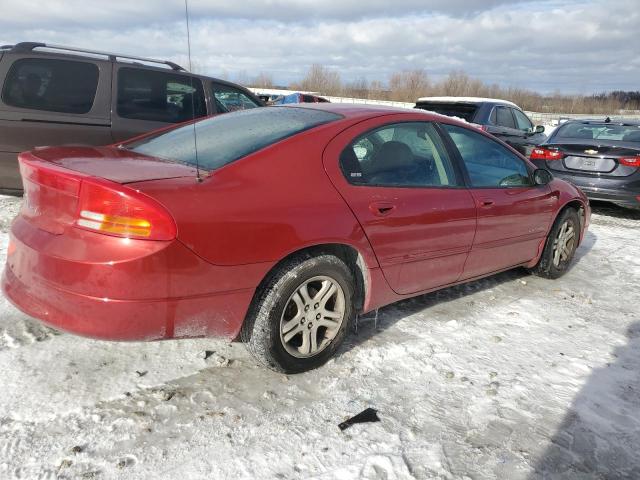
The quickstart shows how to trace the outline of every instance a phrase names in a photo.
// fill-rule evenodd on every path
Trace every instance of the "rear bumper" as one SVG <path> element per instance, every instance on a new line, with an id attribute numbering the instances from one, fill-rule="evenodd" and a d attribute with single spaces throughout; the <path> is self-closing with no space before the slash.
<path id="1" fill-rule="evenodd" d="M 238 335 L 246 310 L 243 306 L 248 305 L 253 295 L 253 290 L 227 293 L 195 298 L 144 300 L 117 300 L 80 295 L 40 284 L 27 284 L 20 281 L 8 266 L 2 276 L 2 288 L 9 301 L 25 313 L 56 329 L 79 335 L 103 340 L 138 341 L 207 336 L 234 338 Z"/>
<path id="2" fill-rule="evenodd" d="M 568 182 L 580 188 L 590 200 L 599 200 L 613 202 L 618 204 L 637 207 L 640 206 L 640 175 L 636 174 L 625 177 L 606 177 L 591 175 L 569 174 L 559 171 L 553 170 L 549 170 L 555 178 L 558 178 Z M 543 161 L 532 161 L 541 168 L 547 168 Z"/>
<path id="3" fill-rule="evenodd" d="M 236 338 L 240 330 L 253 295 L 256 269 L 252 266 L 218 267 L 205 262 L 178 241 L 153 244 L 144 252 L 144 244 L 137 246 L 134 241 L 110 250 L 99 242 L 120 244 L 123 239 L 79 231 L 84 241 L 41 231 L 19 217 L 12 226 L 7 261 L 2 280 L 2 288 L 7 298 L 20 310 L 54 328 L 98 339 L 131 341 L 208 336 Z M 70 253 L 63 259 L 65 243 Z"/>

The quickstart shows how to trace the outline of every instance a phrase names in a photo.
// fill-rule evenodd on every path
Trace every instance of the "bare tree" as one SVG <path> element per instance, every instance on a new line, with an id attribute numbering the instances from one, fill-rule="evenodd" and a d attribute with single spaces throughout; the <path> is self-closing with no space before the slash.
<path id="1" fill-rule="evenodd" d="M 305 77 L 299 82 L 291 85 L 292 88 L 306 91 L 312 91 L 327 95 L 340 95 L 342 91 L 342 84 L 340 76 L 338 72 L 329 69 L 319 64 L 313 64 L 310 68 Z"/>
<path id="2" fill-rule="evenodd" d="M 346 84 L 343 90 L 343 94 L 348 97 L 359 98 L 369 98 L 369 84 L 365 78 L 360 78 L 360 79 L 350 82 Z"/>
<path id="3" fill-rule="evenodd" d="M 390 96 L 392 100 L 408 102 L 415 102 L 419 97 L 428 95 L 430 86 L 428 76 L 424 70 L 418 69 L 416 70 L 407 70 L 392 74 L 389 81 L 389 89 L 391 92 Z"/>
<path id="4" fill-rule="evenodd" d="M 251 82 L 251 86 L 262 88 L 273 88 L 274 84 L 273 79 L 271 74 L 263 72 L 260 72 Z"/>

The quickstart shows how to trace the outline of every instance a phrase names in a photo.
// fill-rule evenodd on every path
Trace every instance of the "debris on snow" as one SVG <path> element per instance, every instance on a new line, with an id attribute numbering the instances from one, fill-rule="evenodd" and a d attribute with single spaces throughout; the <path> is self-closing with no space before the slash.
<path id="1" fill-rule="evenodd" d="M 339 428 L 343 431 L 355 424 L 360 423 L 376 422 L 380 422 L 380 419 L 377 414 L 377 410 L 370 407 L 364 410 L 358 414 L 339 424 Z"/>

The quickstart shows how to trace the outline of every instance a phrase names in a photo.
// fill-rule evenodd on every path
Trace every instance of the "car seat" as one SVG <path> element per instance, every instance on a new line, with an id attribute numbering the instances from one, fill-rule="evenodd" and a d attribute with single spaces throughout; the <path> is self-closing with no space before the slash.
<path id="1" fill-rule="evenodd" d="M 425 173 L 424 169 L 420 169 L 414 160 L 414 156 L 409 146 L 401 142 L 395 141 L 389 141 L 382 145 L 372 158 L 369 174 L 369 183 L 385 185 L 409 185 L 422 184 L 425 179 L 423 178 Z"/>

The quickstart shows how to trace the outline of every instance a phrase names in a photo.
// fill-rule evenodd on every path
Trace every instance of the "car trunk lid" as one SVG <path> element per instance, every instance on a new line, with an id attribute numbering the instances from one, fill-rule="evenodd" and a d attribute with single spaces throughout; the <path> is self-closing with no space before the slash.
<path id="1" fill-rule="evenodd" d="M 563 154 L 562 161 L 547 161 L 547 165 L 552 170 L 565 171 L 574 171 L 582 174 L 626 176 L 635 172 L 636 168 L 620 164 L 620 159 L 625 158 L 634 157 L 640 154 L 640 149 L 636 149 L 623 146 L 599 145 L 589 144 L 585 142 L 579 142 L 577 143 L 566 143 L 549 145 L 550 148 L 556 149 Z"/>
<path id="2" fill-rule="evenodd" d="M 112 147 L 68 147 L 39 149 L 19 155 L 20 170 L 24 189 L 24 198 L 20 215 L 38 228 L 54 234 L 61 234 L 70 226 L 86 226 L 116 235 L 123 232 L 130 236 L 147 236 L 151 234 L 146 223 L 141 228 L 134 225 L 140 212 L 160 210 L 151 199 L 122 184 L 134 182 L 191 176 L 195 176 L 195 170 L 190 166 L 168 162 Z M 87 213 L 83 198 L 90 200 L 95 208 Z M 94 192 L 95 202 L 89 194 L 89 190 Z M 106 215 L 106 211 L 119 214 Z M 90 217 L 84 218 L 84 213 Z"/>

